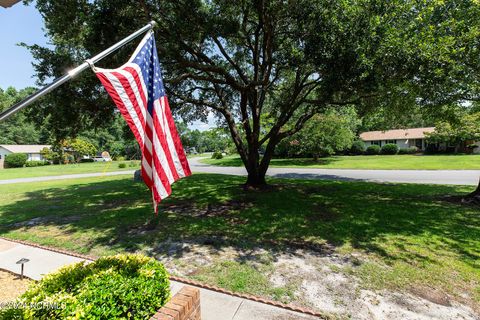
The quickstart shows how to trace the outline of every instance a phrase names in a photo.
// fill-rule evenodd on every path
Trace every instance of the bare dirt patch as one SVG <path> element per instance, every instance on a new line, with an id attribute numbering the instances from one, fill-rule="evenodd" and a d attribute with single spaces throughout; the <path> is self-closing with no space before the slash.
<path id="1" fill-rule="evenodd" d="M 273 288 L 293 288 L 294 294 L 287 303 L 310 308 L 323 313 L 331 314 L 338 318 L 359 319 L 439 319 L 443 320 L 458 319 L 478 320 L 480 317 L 469 307 L 459 303 L 434 288 L 416 288 L 410 292 L 387 290 L 368 290 L 363 287 L 360 280 L 350 270 L 356 270 L 367 258 L 356 254 L 339 254 L 331 250 L 318 252 L 314 250 L 284 247 L 269 247 L 239 248 L 215 239 L 211 240 L 204 239 L 196 241 L 166 241 L 154 248 L 149 248 L 148 253 L 164 263 L 171 273 L 186 277 L 193 276 L 220 261 L 235 261 L 247 263 L 252 266 L 269 265 L 267 269 L 258 267 L 259 270 L 270 270 L 266 274 Z"/>
<path id="2" fill-rule="evenodd" d="M 15 300 L 18 297 L 25 292 L 29 285 L 31 281 L 25 277 L 22 281 L 18 276 L 6 271 L 0 270 L 0 303 L 10 302 Z"/>

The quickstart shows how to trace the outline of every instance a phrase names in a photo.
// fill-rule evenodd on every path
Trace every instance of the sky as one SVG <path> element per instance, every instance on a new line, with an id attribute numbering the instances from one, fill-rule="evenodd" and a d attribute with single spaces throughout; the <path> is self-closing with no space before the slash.
<path id="1" fill-rule="evenodd" d="M 47 41 L 42 30 L 44 26 L 41 16 L 32 4 L 28 6 L 19 3 L 8 9 L 0 7 L 0 71 L 0 88 L 5 89 L 10 86 L 20 89 L 35 85 L 34 72 L 32 64 L 33 58 L 27 49 L 16 45 L 21 42 L 31 45 L 32 44 L 46 45 Z"/>
<path id="2" fill-rule="evenodd" d="M 38 44 L 43 46 L 47 44 L 48 40 L 45 36 L 43 31 L 44 25 L 42 17 L 33 4 L 26 6 L 21 2 L 10 8 L 6 8 L 0 7 L 0 88 L 5 89 L 11 86 L 20 89 L 30 86 L 35 86 L 34 70 L 32 65 L 33 57 L 26 48 L 18 46 L 17 44 L 23 42 L 29 45 Z M 215 127 L 212 114 L 207 123 L 196 121 L 188 126 L 192 129 L 197 129 L 203 131 Z"/>

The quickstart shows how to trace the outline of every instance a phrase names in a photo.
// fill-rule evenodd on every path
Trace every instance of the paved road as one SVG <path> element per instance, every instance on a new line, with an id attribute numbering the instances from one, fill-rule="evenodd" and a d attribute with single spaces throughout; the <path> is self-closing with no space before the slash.
<path id="1" fill-rule="evenodd" d="M 341 169 L 296 168 L 270 168 L 266 174 L 272 177 L 285 178 L 312 179 L 323 179 L 353 181 L 389 182 L 406 183 L 435 184 L 460 185 L 477 185 L 480 177 L 480 170 L 363 170 Z M 133 175 L 134 170 L 118 171 L 102 173 L 71 174 L 69 175 L 23 178 L 4 180 L 0 180 L 0 185 L 7 184 L 48 181 L 55 180 L 105 176 L 124 175 Z M 242 167 L 221 167 L 204 164 L 199 162 L 199 158 L 193 158 L 188 160 L 193 172 L 212 173 L 235 175 L 246 175 L 246 170 Z"/>
<path id="2" fill-rule="evenodd" d="M 336 180 L 355 181 L 389 182 L 408 183 L 433 184 L 464 185 L 478 185 L 480 174 L 480 170 L 363 170 L 341 169 L 295 168 L 276 168 L 270 167 L 267 173 L 268 176 L 282 178 L 326 179 Z M 193 172 L 215 173 L 237 175 L 246 175 L 246 170 L 242 167 L 220 167 L 204 164 L 199 162 L 199 158 L 193 158 L 189 160 L 191 168 Z"/>

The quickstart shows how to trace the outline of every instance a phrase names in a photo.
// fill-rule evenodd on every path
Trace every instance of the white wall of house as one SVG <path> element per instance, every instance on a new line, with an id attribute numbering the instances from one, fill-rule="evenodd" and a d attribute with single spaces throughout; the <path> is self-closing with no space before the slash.
<path id="1" fill-rule="evenodd" d="M 396 144 L 399 148 L 400 149 L 405 149 L 414 146 L 418 146 L 418 148 L 421 144 L 421 150 L 425 150 L 425 140 L 423 139 L 396 139 L 394 140 L 388 140 L 366 141 L 365 143 L 366 147 L 370 146 L 371 145 L 375 145 L 384 146 L 385 144 L 392 143 Z M 421 140 L 422 141 L 417 141 L 417 140 Z"/>
<path id="2" fill-rule="evenodd" d="M 36 161 L 43 160 L 43 158 L 41 154 L 39 153 L 27 153 L 27 161 Z M 12 152 L 2 147 L 0 147 L 0 161 L 2 161 L 2 163 L 5 158 L 5 156 L 11 154 Z"/>
<path id="3" fill-rule="evenodd" d="M 2 162 L 5 158 L 5 156 L 11 153 L 10 151 L 2 147 L 0 147 L 0 160 L 2 160 Z"/>
<path id="4" fill-rule="evenodd" d="M 27 156 L 28 156 L 27 161 L 38 161 L 43 160 L 43 158 L 41 154 L 39 153 L 28 153 Z"/>

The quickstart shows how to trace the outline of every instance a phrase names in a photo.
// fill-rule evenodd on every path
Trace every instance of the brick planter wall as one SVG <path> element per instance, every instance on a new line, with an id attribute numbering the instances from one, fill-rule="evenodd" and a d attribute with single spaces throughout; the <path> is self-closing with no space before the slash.
<path id="1" fill-rule="evenodd" d="M 178 293 L 174 295 L 172 299 L 153 316 L 150 320 L 201 320 L 200 303 L 200 292 L 198 288 L 188 287 L 190 286 L 184 286 Z"/>

